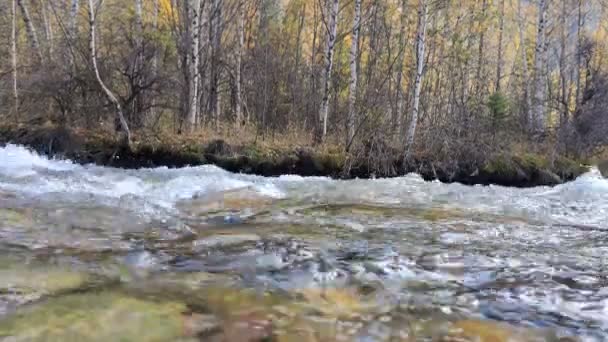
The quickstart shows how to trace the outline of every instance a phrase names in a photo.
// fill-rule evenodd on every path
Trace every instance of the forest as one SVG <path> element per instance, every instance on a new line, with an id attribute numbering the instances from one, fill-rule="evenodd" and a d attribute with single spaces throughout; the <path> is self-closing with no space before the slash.
<path id="1" fill-rule="evenodd" d="M 18 140 L 36 127 L 48 125 L 76 131 L 88 139 L 103 132 L 133 151 L 147 144 L 193 150 L 185 145 L 214 141 L 204 150 L 213 152 L 249 154 L 267 153 L 260 146 L 298 151 L 307 148 L 327 154 L 321 164 L 352 176 L 395 175 L 414 170 L 442 179 L 462 179 L 481 172 L 519 177 L 529 164 L 550 165 L 551 177 L 572 178 L 577 165 L 601 154 L 608 140 L 608 2 L 601 0 L 121 0 L 1 0 L 0 37 L 5 44 L 0 52 L 0 116 L 6 141 Z M 208 155 L 206 160 L 240 172 L 242 167 L 228 165 Z M 516 170 L 503 170 L 516 163 Z"/>

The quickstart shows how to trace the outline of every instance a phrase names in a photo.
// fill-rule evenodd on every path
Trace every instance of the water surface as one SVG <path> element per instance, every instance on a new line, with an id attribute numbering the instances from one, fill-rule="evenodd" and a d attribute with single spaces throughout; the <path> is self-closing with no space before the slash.
<path id="1" fill-rule="evenodd" d="M 56 331 L 94 326 L 85 317 L 120 316 L 125 320 L 107 320 L 97 335 L 79 335 L 82 331 L 70 331 L 71 336 L 135 339 L 174 338 L 226 341 L 256 340 L 303 341 L 449 341 L 451 335 L 486 341 L 556 341 L 570 336 L 586 341 L 608 341 L 608 182 L 595 170 L 568 184 L 550 188 L 515 189 L 426 182 L 415 175 L 392 179 L 342 181 L 292 176 L 270 178 L 233 174 L 212 166 L 172 169 L 122 170 L 47 159 L 16 145 L 0 148 L 0 278 L 0 336 L 43 340 L 67 338 Z M 177 319 L 176 331 L 152 331 L 145 327 Z M 159 315 L 133 317 L 136 308 Z M 64 315 L 73 320 L 77 312 L 81 320 L 63 322 Z"/>

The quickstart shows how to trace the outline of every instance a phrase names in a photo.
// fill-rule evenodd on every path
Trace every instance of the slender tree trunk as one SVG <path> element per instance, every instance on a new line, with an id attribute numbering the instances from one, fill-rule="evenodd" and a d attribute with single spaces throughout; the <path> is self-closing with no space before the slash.
<path id="1" fill-rule="evenodd" d="M 43 57 L 41 49 L 37 32 L 31 18 L 26 0 L 16 0 L 19 6 L 22 13 L 23 20 L 26 27 L 27 35 L 33 50 L 37 57 L 39 61 L 43 61 Z"/>
<path id="2" fill-rule="evenodd" d="M 496 83 L 495 90 L 498 94 L 501 90 L 501 86 L 503 66 L 504 61 L 503 50 L 504 21 L 505 4 L 505 0 L 500 0 L 498 17 L 499 21 L 499 26 L 498 49 L 498 56 L 496 74 Z"/>
<path id="3" fill-rule="evenodd" d="M 581 101 L 582 78 L 581 76 L 582 54 L 582 43 L 584 26 L 585 16 L 583 12 L 583 8 L 584 0 L 578 0 L 577 11 L 578 9 L 577 22 L 577 30 L 576 63 L 575 69 L 576 73 L 576 110 L 579 106 Z"/>
<path id="4" fill-rule="evenodd" d="M 236 124 L 237 128 L 243 124 L 242 101 L 242 64 L 243 52 L 245 40 L 245 2 L 239 3 L 238 19 L 238 24 L 237 43 L 238 43 L 236 55 L 235 85 L 236 91 L 235 110 Z"/>
<path id="5" fill-rule="evenodd" d="M 48 55 L 52 58 L 54 50 L 53 33 L 51 22 L 48 13 L 50 5 L 48 0 L 40 2 L 43 23 L 44 23 L 46 45 L 45 45 Z"/>
<path id="6" fill-rule="evenodd" d="M 220 80 L 220 48 L 222 29 L 221 30 L 222 21 L 221 14 L 222 0 L 213 0 L 213 4 L 211 8 L 211 18 L 210 22 L 211 24 L 210 31 L 211 54 L 210 95 L 210 111 L 214 121 L 215 128 L 219 129 L 220 109 L 219 82 Z"/>
<path id="7" fill-rule="evenodd" d="M 210 89 L 211 81 L 209 76 L 212 66 L 209 60 L 210 33 L 211 23 L 210 24 L 212 7 L 207 0 L 202 0 L 199 12 L 199 81 L 199 94 L 198 101 L 199 105 L 198 114 L 197 125 L 203 126 L 205 124 L 207 116 L 210 110 Z"/>
<path id="8" fill-rule="evenodd" d="M 78 29 L 77 21 L 78 15 L 79 10 L 80 0 L 71 0 L 71 4 L 70 9 L 68 25 L 68 32 L 71 39 L 75 39 L 77 35 Z"/>
<path id="9" fill-rule="evenodd" d="M 294 76 L 294 80 L 291 86 L 292 90 L 292 105 L 291 112 L 292 116 L 297 112 L 298 106 L 301 102 L 301 93 L 299 90 L 299 84 L 300 68 L 302 52 L 302 37 L 303 33 L 306 14 L 306 3 L 303 1 L 302 6 L 298 20 L 298 29 L 296 43 L 296 50 L 295 61 L 293 70 Z"/>
<path id="10" fill-rule="evenodd" d="M 188 11 L 190 23 L 189 22 L 190 45 L 188 63 L 190 78 L 189 77 L 188 98 L 188 111 L 187 117 L 188 129 L 192 132 L 195 128 L 197 123 L 199 106 L 199 65 L 200 61 L 199 46 L 199 19 L 201 3 L 201 0 L 188 0 Z"/>
<path id="11" fill-rule="evenodd" d="M 358 44 L 359 40 L 359 34 L 361 26 L 361 0 L 355 0 L 355 8 L 354 17 L 351 40 L 350 59 L 350 70 L 351 76 L 349 90 L 348 118 L 347 123 L 348 127 L 347 146 L 349 146 L 355 136 L 356 116 L 356 109 L 357 91 L 358 79 L 357 60 L 359 52 L 359 48 Z"/>
<path id="12" fill-rule="evenodd" d="M 333 58 L 337 35 L 338 14 L 339 8 L 339 0 L 331 0 L 331 5 L 329 11 L 329 17 L 327 29 L 327 42 L 325 56 L 325 67 L 323 77 L 323 96 L 319 114 L 320 126 L 319 124 L 318 140 L 323 141 L 327 134 L 328 118 L 331 83 L 331 76 L 333 68 Z"/>
<path id="13" fill-rule="evenodd" d="M 419 114 L 419 109 L 421 89 L 423 78 L 426 36 L 428 17 L 428 7 L 427 0 L 419 0 L 418 19 L 416 50 L 416 71 L 414 89 L 414 100 L 411 119 L 406 137 L 405 153 L 405 161 L 409 160 L 410 152 L 414 142 Z"/>
<path id="14" fill-rule="evenodd" d="M 123 142 L 127 148 L 131 148 L 131 133 L 119 101 L 110 89 L 106 86 L 101 77 L 98 67 L 96 53 L 97 53 L 96 44 L 96 15 L 95 10 L 96 8 L 94 0 L 88 0 L 89 34 L 89 47 L 91 58 L 92 67 L 97 81 L 107 99 L 114 105 L 118 119 L 119 119 L 121 128 L 124 134 Z"/>
<path id="15" fill-rule="evenodd" d="M 310 83 L 309 87 L 310 89 L 310 97 L 316 100 L 317 92 L 317 80 L 315 71 L 317 48 L 318 24 L 318 16 L 319 7 L 316 1 L 313 5 L 313 33 L 311 46 L 310 63 L 310 75 L 309 79 Z M 312 101 L 307 101 L 307 114 L 312 112 L 317 109 L 310 109 L 309 105 Z M 316 101 L 314 101 L 315 105 L 316 107 Z M 319 129 L 317 128 L 317 134 Z M 318 2 L 319 4 L 322 2 Z"/>
<path id="16" fill-rule="evenodd" d="M 479 45 L 478 54 L 478 60 L 476 76 L 477 88 L 477 95 L 480 95 L 483 90 L 485 86 L 484 81 L 482 78 L 482 73 L 485 62 L 485 33 L 486 29 L 485 27 L 488 4 L 488 0 L 482 0 L 482 9 L 480 23 L 481 28 L 480 31 Z"/>
<path id="17" fill-rule="evenodd" d="M 143 42 L 144 38 L 143 9 L 143 0 L 135 0 L 135 40 L 136 56 L 134 72 L 135 71 L 137 91 L 139 92 L 134 99 L 133 103 L 133 107 L 131 111 L 132 116 L 131 121 L 132 124 L 136 123 L 135 126 L 140 127 L 146 120 L 141 116 L 145 114 L 141 111 L 144 106 L 145 96 L 142 86 L 145 81 L 143 80 L 144 75 L 143 68 L 144 70 Z"/>
<path id="18" fill-rule="evenodd" d="M 545 103 L 546 89 L 544 76 L 546 55 L 546 32 L 547 14 L 548 0 L 539 0 L 538 5 L 538 15 L 537 32 L 534 67 L 534 89 L 533 116 L 534 120 L 532 129 L 534 133 L 544 133 L 545 123 Z"/>
<path id="19" fill-rule="evenodd" d="M 158 75 L 158 47 L 156 43 L 154 43 L 154 48 L 151 67 L 151 74 L 153 79 L 156 79 Z M 159 10 L 159 0 L 154 0 L 153 7 L 153 11 L 152 26 L 153 32 L 157 32 L 158 28 Z M 155 110 L 156 102 L 156 96 L 157 95 L 153 94 L 150 99 L 150 108 L 149 112 L 147 116 L 148 119 L 156 120 L 156 108 Z M 150 122 L 150 120 L 147 121 Z"/>
<path id="20" fill-rule="evenodd" d="M 561 87 L 560 92 L 562 110 L 560 117 L 560 126 L 563 126 L 567 123 L 569 115 L 569 102 L 567 73 L 567 48 L 568 30 L 567 26 L 568 22 L 567 18 L 568 14 L 568 9 L 567 2 L 563 0 L 561 9 L 560 22 L 561 29 L 560 36 L 560 49 L 559 70 Z"/>
<path id="21" fill-rule="evenodd" d="M 530 82 L 529 80 L 530 78 L 527 55 L 526 51 L 525 30 L 525 19 L 522 12 L 521 6 L 523 0 L 518 0 L 517 9 L 518 22 L 519 30 L 520 48 L 522 63 L 522 79 L 524 90 L 524 98 L 526 107 L 525 110 L 527 123 L 529 129 L 533 126 L 534 118 L 532 114 L 532 94 Z"/>
<path id="22" fill-rule="evenodd" d="M 400 29 L 399 34 L 399 41 L 398 45 L 399 53 L 396 66 L 397 70 L 396 81 L 396 108 L 394 117 L 395 129 L 396 133 L 402 135 L 404 97 L 403 80 L 403 73 L 405 52 L 406 46 L 405 47 L 407 19 L 407 0 L 402 0 L 401 3 Z"/>
<path id="23" fill-rule="evenodd" d="M 16 0 L 11 0 L 10 14 L 11 16 L 11 56 L 12 86 L 13 96 L 14 115 L 17 120 L 19 119 L 19 103 L 18 82 L 17 59 L 17 48 L 16 25 Z"/>
<path id="24" fill-rule="evenodd" d="M 80 0 L 71 0 L 71 3 L 69 15 L 67 33 L 68 47 L 65 52 L 67 56 L 69 64 L 72 69 L 74 68 L 74 45 L 76 41 L 78 34 L 78 27 L 77 22 L 80 3 Z"/>

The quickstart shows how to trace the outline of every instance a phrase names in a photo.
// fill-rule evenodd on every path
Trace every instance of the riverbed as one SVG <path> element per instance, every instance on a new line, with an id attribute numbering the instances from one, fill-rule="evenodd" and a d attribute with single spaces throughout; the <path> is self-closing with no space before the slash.
<path id="1" fill-rule="evenodd" d="M 415 174 L 399 178 L 346 181 L 292 176 L 270 178 L 230 173 L 214 166 L 126 170 L 47 159 L 17 145 L 0 148 L 0 341 L 97 340 L 318 341 L 608 341 L 608 181 L 596 170 L 560 186 L 522 189 L 427 182 Z"/>

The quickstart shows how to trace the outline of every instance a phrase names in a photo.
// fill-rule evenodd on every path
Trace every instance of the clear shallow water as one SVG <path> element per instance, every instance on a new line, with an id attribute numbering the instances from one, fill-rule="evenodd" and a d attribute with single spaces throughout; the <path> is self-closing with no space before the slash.
<path id="1" fill-rule="evenodd" d="M 575 336 L 588 341 L 608 341 L 608 182 L 595 170 L 570 183 L 551 188 L 518 189 L 423 182 L 416 174 L 394 179 L 340 181 L 292 176 L 269 178 L 233 174 L 212 166 L 172 169 L 121 170 L 46 159 L 17 146 L 0 147 L 0 253 L 20 255 L 24 260 L 41 259 L 87 272 L 105 273 L 109 264 L 127 268 L 141 284 L 179 279 L 181 275 L 205 272 L 218 277 L 229 277 L 236 288 L 268 291 L 292 298 L 313 289 L 336 289 L 350 293 L 358 300 L 372 306 L 369 311 L 387 321 L 362 324 L 348 339 L 366 341 L 386 340 L 400 334 L 389 322 L 420 317 L 451 321 L 466 319 L 489 319 L 524 327 L 549 328 L 558 336 Z M 197 286 L 204 289 L 206 282 L 198 282 Z M 5 304 L 8 316 L 12 306 Z"/>

